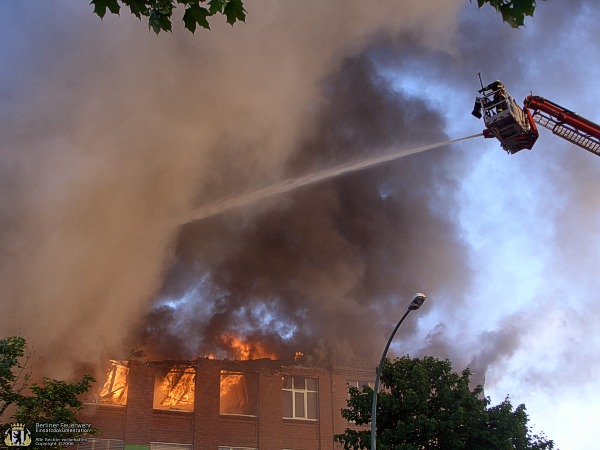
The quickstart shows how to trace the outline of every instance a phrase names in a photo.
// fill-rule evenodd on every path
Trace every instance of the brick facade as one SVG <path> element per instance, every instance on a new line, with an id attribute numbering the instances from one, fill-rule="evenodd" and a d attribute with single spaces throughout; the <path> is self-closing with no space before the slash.
<path id="1" fill-rule="evenodd" d="M 353 426 L 341 417 L 340 410 L 346 406 L 347 392 L 347 383 L 354 381 L 374 381 L 374 370 L 329 367 L 325 368 L 310 368 L 299 366 L 286 366 L 277 361 L 265 359 L 245 361 L 202 359 L 186 363 L 193 366 L 196 372 L 194 404 L 193 411 L 153 409 L 156 372 L 176 362 L 130 363 L 127 403 L 124 407 L 87 402 L 79 418 L 103 430 L 97 437 L 103 439 L 116 439 L 124 442 L 126 448 L 149 448 L 151 443 L 168 443 L 191 444 L 194 450 L 218 450 L 219 446 L 256 448 L 262 450 L 332 450 L 340 447 L 333 444 L 333 435 Z M 305 377 L 318 380 L 318 420 L 283 418 L 283 400 L 282 379 L 284 375 L 295 377 Z M 243 415 L 235 414 L 222 414 L 220 410 L 220 384 L 222 371 L 249 373 L 259 381 L 248 386 L 259 392 L 248 392 L 256 400 L 256 414 Z M 299 393 L 298 401 L 303 398 Z"/>

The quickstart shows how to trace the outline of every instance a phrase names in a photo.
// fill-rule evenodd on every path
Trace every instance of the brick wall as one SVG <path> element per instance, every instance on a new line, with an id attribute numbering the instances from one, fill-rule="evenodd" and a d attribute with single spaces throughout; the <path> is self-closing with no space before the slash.
<path id="1" fill-rule="evenodd" d="M 126 410 L 124 441 L 128 444 L 145 444 L 149 443 L 152 430 L 154 379 L 154 368 L 134 361 L 131 364 L 128 379 L 128 396 Z"/>
<path id="2" fill-rule="evenodd" d="M 259 372 L 259 433 L 258 448 L 263 449 L 282 449 L 284 436 L 282 412 L 282 381 L 281 374 L 278 367 L 273 367 L 272 369 Z"/>
<path id="3" fill-rule="evenodd" d="M 341 417 L 340 409 L 346 406 L 347 392 L 347 382 L 355 380 L 374 380 L 374 371 L 348 368 L 309 368 L 298 366 L 282 366 L 280 362 L 268 360 L 238 361 L 201 359 L 191 363 L 196 369 L 194 412 L 153 409 L 155 371 L 171 363 L 167 362 L 147 363 L 132 362 L 129 374 L 127 406 L 123 407 L 92 404 L 87 404 L 79 417 L 103 430 L 102 438 L 122 439 L 129 445 L 147 445 L 151 442 L 163 442 L 193 444 L 194 450 L 217 450 L 219 445 L 258 448 L 262 450 L 332 450 L 340 447 L 333 444 L 334 434 L 343 432 L 350 424 Z M 220 382 L 222 370 L 236 372 L 253 372 L 257 378 L 257 416 L 220 415 Z M 283 419 L 282 373 L 318 379 L 318 420 Z"/>
<path id="4" fill-rule="evenodd" d="M 88 423 L 92 423 L 94 427 L 99 428 L 102 432 L 96 437 L 107 439 L 123 439 L 125 431 L 125 426 L 126 408 L 123 406 L 108 406 L 92 404 L 87 404 L 85 408 L 79 415 L 79 419 L 83 422 Z"/>
<path id="5" fill-rule="evenodd" d="M 192 412 L 170 411 L 166 411 L 154 410 L 152 417 L 152 425 L 151 442 L 191 443 L 193 441 L 194 427 L 194 415 Z"/>
<path id="6" fill-rule="evenodd" d="M 219 419 L 220 367 L 212 361 L 205 361 L 197 363 L 195 409 L 194 413 L 195 419 L 194 449 L 199 450 L 216 450 L 219 444 L 219 439 L 222 432 Z"/>

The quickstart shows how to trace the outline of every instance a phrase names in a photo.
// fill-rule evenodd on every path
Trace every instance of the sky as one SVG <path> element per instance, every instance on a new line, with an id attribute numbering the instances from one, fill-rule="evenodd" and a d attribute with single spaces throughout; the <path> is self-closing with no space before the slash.
<path id="1" fill-rule="evenodd" d="M 125 358 L 131 349 L 142 349 L 152 358 L 189 358 L 209 354 L 228 355 L 221 336 L 232 333 L 264 343 L 284 357 L 302 350 L 305 364 L 373 364 L 414 292 L 425 292 L 429 300 L 403 324 L 391 350 L 397 354 L 448 356 L 458 370 L 467 366 L 485 375 L 485 391 L 495 406 L 509 394 L 514 405 L 525 403 L 535 431 L 543 431 L 563 449 L 593 449 L 599 437 L 595 420 L 600 414 L 598 350 L 599 282 L 595 275 L 600 247 L 599 158 L 541 129 L 535 149 L 508 156 L 496 141 L 479 138 L 409 156 L 196 221 L 188 221 L 202 207 L 337 165 L 480 133 L 484 124 L 470 115 L 481 72 L 485 83 L 499 78 L 518 101 L 533 91 L 598 123 L 598 9 L 592 1 L 542 2 L 522 30 L 511 29 L 492 9 L 463 1 L 381 2 L 376 9 L 360 1 L 247 2 L 247 22 L 231 27 L 214 19 L 211 30 L 190 34 L 177 22 L 172 33 L 156 36 L 128 13 L 97 19 L 87 2 L 55 2 L 51 10 L 40 0 L 0 3 L 0 290 L 2 335 L 21 333 L 36 345 L 36 370 L 47 376 L 67 377 L 84 367 L 97 367 L 109 358 Z"/>

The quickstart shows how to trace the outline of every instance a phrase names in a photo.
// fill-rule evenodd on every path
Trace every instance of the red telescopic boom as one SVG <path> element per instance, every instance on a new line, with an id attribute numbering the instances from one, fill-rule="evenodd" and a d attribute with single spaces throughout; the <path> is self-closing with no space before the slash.
<path id="1" fill-rule="evenodd" d="M 525 109 L 531 110 L 533 120 L 542 126 L 550 130 L 555 134 L 584 149 L 600 157 L 600 126 L 582 117 L 577 114 L 562 107 L 542 97 L 529 95 L 525 100 L 524 105 Z"/>

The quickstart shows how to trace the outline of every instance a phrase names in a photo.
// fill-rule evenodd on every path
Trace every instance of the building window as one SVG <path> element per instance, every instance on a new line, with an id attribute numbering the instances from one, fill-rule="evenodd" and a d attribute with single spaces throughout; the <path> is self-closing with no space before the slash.
<path id="1" fill-rule="evenodd" d="M 367 386 L 373 388 L 374 384 L 375 383 L 371 381 L 367 381 L 361 380 L 363 381 L 348 381 L 347 384 L 348 387 L 354 387 L 358 389 L 361 392 L 363 388 Z"/>
<path id="2" fill-rule="evenodd" d="M 353 381 L 355 380 L 352 381 L 347 381 L 347 394 L 349 399 L 350 397 L 350 392 L 348 388 L 353 387 L 357 389 L 361 392 L 362 392 L 363 388 L 368 386 L 369 387 L 373 388 L 375 382 L 363 380 L 359 381 Z M 355 421 L 349 419 L 348 423 L 353 424 L 355 424 Z"/>
<path id="3" fill-rule="evenodd" d="M 124 450 L 124 440 L 111 439 L 85 438 L 88 440 L 84 443 L 82 443 L 77 446 L 77 449 L 82 450 Z"/>
<path id="4" fill-rule="evenodd" d="M 162 442 L 153 442 L 155 443 L 150 443 L 150 450 L 192 450 L 193 447 L 192 444 L 165 443 Z"/>
<path id="5" fill-rule="evenodd" d="M 258 374 L 250 372 L 246 373 L 242 372 L 221 371 L 220 384 L 220 414 L 256 416 L 258 411 L 257 403 L 258 383 Z"/>
<path id="6" fill-rule="evenodd" d="M 127 393 L 128 389 L 127 384 L 127 379 L 129 371 L 128 363 L 114 360 L 111 360 L 111 364 L 107 372 L 106 379 L 102 387 L 97 394 L 97 403 L 125 406 L 127 402 Z"/>
<path id="7" fill-rule="evenodd" d="M 195 390 L 195 368 L 183 366 L 172 366 L 162 370 L 157 369 L 155 376 L 155 383 L 153 407 L 156 409 L 168 409 L 186 411 L 193 411 Z"/>
<path id="8" fill-rule="evenodd" d="M 318 420 L 318 379 L 296 376 L 285 375 L 282 377 L 283 393 L 283 417 L 293 419 Z"/>

